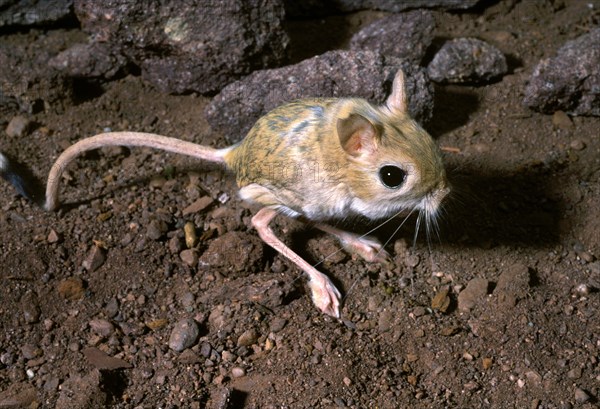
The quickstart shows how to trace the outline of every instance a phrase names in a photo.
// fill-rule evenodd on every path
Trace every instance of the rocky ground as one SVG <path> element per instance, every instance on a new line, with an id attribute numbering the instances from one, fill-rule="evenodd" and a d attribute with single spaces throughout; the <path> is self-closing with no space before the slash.
<path id="1" fill-rule="evenodd" d="M 507 58 L 507 73 L 483 84 L 436 84 L 434 115 L 426 127 L 441 145 L 455 191 L 445 210 L 440 236 L 429 242 L 421 235 L 413 246 L 414 219 L 394 236 L 387 247 L 395 262 L 390 266 L 368 264 L 343 252 L 336 241 L 299 223 L 281 218 L 273 224 L 280 236 L 313 263 L 335 253 L 320 266 L 345 293 L 342 320 L 321 315 L 312 304 L 302 272 L 262 243 L 249 223 L 255 208 L 239 201 L 233 175 L 213 166 L 147 149 L 110 148 L 87 154 L 67 170 L 62 182 L 63 208 L 50 214 L 19 196 L 9 184 L 0 182 L 0 407 L 5 408 L 280 408 L 332 407 L 593 408 L 600 400 L 600 260 L 600 122 L 599 117 L 537 112 L 522 105 L 526 87 L 539 60 L 555 56 L 561 46 L 598 26 L 600 3 L 576 1 L 499 1 L 463 13 L 435 11 L 434 50 L 453 37 L 477 37 L 498 48 Z M 48 58 L 87 38 L 74 23 L 65 28 L 6 30 L 0 38 L 0 55 L 4 64 L 1 115 L 0 149 L 28 166 L 42 180 L 59 153 L 76 140 L 107 130 L 147 130 L 221 148 L 231 136 L 213 130 L 204 115 L 213 98 L 194 94 L 168 95 L 147 84 L 135 69 L 111 80 L 66 80 L 46 67 Z M 290 38 L 290 63 L 333 49 L 349 49 L 353 34 L 387 12 L 360 12 L 284 23 Z M 376 232 L 383 242 L 392 235 L 400 220 Z M 16 103 L 6 95 L 22 95 Z M 370 226 L 351 226 L 360 232 Z"/>

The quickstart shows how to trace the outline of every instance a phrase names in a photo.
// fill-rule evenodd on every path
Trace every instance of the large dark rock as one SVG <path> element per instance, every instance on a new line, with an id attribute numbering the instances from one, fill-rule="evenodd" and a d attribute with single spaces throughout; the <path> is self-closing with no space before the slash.
<path id="1" fill-rule="evenodd" d="M 218 91 L 227 84 L 255 70 L 280 63 L 284 59 L 288 38 L 281 26 L 284 13 L 282 0 L 232 0 L 225 2 L 210 0 L 165 1 L 121 0 L 96 1 L 92 0 L 75 0 L 75 12 L 85 31 L 89 33 L 93 42 L 103 43 L 100 54 L 90 53 L 97 45 L 86 47 L 78 46 L 54 65 L 72 73 L 74 66 L 71 62 L 77 61 L 84 67 L 102 67 L 106 72 L 101 75 L 108 76 L 117 69 L 120 62 L 117 57 L 122 55 L 141 68 L 143 78 L 163 92 L 178 93 L 193 91 L 208 93 Z M 99 69 L 89 69 L 78 72 L 98 76 Z"/>
<path id="2" fill-rule="evenodd" d="M 0 27 L 19 26 L 35 26 L 52 24 L 64 19 L 73 15 L 73 0 L 0 0 Z"/>
<path id="3" fill-rule="evenodd" d="M 507 72 L 507 62 L 503 53 L 495 47 L 481 40 L 473 38 L 459 38 L 446 42 L 436 54 L 428 66 L 428 73 L 430 78 L 436 82 L 449 83 L 474 83 L 481 84 L 500 77 Z"/>
<path id="4" fill-rule="evenodd" d="M 322 16 L 347 12 L 351 12 L 368 9 L 385 11 L 397 13 L 406 10 L 425 8 L 432 8 L 448 10 L 463 10 L 468 9 L 476 5 L 481 0 L 412 0 L 408 1 L 404 0 L 305 0 L 301 1 L 295 0 L 285 0 L 285 8 L 287 17 L 307 17 Z"/>
<path id="5" fill-rule="evenodd" d="M 117 49 L 106 43 L 92 42 L 85 44 L 77 44 L 63 51 L 49 61 L 49 65 L 69 76 L 74 77 L 96 78 L 100 77 L 111 78 L 118 74 L 127 65 L 127 59 Z"/>
<path id="6" fill-rule="evenodd" d="M 353 36 L 350 43 L 351 49 L 377 51 L 383 54 L 404 59 L 416 64 L 420 64 L 434 38 L 435 20 L 431 12 L 424 10 L 417 10 L 404 13 L 394 14 L 376 21 L 364 28 Z"/>
<path id="7" fill-rule="evenodd" d="M 433 107 L 433 90 L 424 69 L 394 57 L 388 57 L 376 52 L 358 51 L 331 51 L 326 53 L 287 67 L 258 71 L 241 80 L 227 86 L 215 97 L 206 109 L 206 116 L 212 127 L 222 132 L 230 142 L 235 142 L 243 138 L 258 118 L 279 105 L 301 98 L 314 97 L 361 97 L 378 104 L 383 103 L 391 90 L 392 80 L 400 67 L 405 71 L 407 92 L 409 96 L 409 111 L 417 121 L 425 122 L 431 118 Z"/>
<path id="8" fill-rule="evenodd" d="M 573 115 L 585 115 L 600 116 L 600 28 L 596 28 L 590 32 L 564 44 L 558 51 L 556 57 L 541 60 L 536 67 L 525 90 L 524 104 L 532 109 L 546 113 L 552 113 L 558 110 L 565 111 Z"/>

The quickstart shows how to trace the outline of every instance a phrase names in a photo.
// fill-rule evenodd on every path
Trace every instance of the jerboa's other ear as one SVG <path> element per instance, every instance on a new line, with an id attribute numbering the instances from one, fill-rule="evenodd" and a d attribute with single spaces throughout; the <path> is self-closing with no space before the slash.
<path id="1" fill-rule="evenodd" d="M 405 86 L 405 77 L 403 72 L 400 68 L 397 72 L 393 82 L 392 92 L 388 97 L 385 104 L 388 109 L 394 113 L 408 114 L 408 103 Z"/>
<path id="2" fill-rule="evenodd" d="M 341 146 L 347 154 L 357 157 L 358 156 L 369 155 L 376 152 L 380 136 L 380 133 L 376 126 L 363 116 L 358 114 L 351 114 L 346 118 L 338 118 L 337 123 L 337 131 Z"/>

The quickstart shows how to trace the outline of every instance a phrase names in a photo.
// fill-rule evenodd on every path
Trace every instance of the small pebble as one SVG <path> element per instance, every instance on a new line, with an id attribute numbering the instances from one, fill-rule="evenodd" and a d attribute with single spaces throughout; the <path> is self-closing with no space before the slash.
<path id="1" fill-rule="evenodd" d="M 458 307 L 459 311 L 464 312 L 468 312 L 478 304 L 482 302 L 487 294 L 489 284 L 488 280 L 481 278 L 475 278 L 470 280 L 465 289 L 459 293 L 458 298 Z"/>
<path id="2" fill-rule="evenodd" d="M 237 356 L 229 351 L 226 350 L 221 353 L 221 357 L 223 361 L 230 362 L 234 362 L 237 357 Z"/>
<path id="3" fill-rule="evenodd" d="M 201 345 L 200 350 L 201 355 L 207 358 L 211 355 L 212 348 L 210 344 L 205 342 Z"/>
<path id="4" fill-rule="evenodd" d="M 180 352 L 192 346 L 196 341 L 199 335 L 199 328 L 197 323 L 192 319 L 183 319 L 176 323 L 171 333 L 168 344 L 170 348 L 178 352 Z"/>
<path id="5" fill-rule="evenodd" d="M 39 320 L 41 313 L 41 311 L 39 307 L 39 303 L 37 297 L 30 293 L 28 293 L 22 298 L 21 302 L 23 317 L 25 321 L 30 324 L 37 323 Z"/>
<path id="6" fill-rule="evenodd" d="M 168 242 L 169 250 L 172 254 L 176 254 L 180 253 L 183 249 L 183 247 L 181 239 L 177 236 L 173 236 Z"/>
<path id="7" fill-rule="evenodd" d="M 186 249 L 181 252 L 180 255 L 181 260 L 187 265 L 190 266 L 195 266 L 198 262 L 198 257 L 197 253 L 195 249 Z"/>
<path id="8" fill-rule="evenodd" d="M 119 303 L 117 299 L 115 298 L 111 298 L 107 303 L 105 306 L 104 310 L 106 314 L 109 318 L 113 318 L 114 317 L 118 314 L 119 310 Z"/>
<path id="9" fill-rule="evenodd" d="M 590 397 L 588 393 L 582 389 L 580 388 L 576 388 L 575 393 L 575 399 L 577 403 L 585 403 L 589 401 L 590 399 Z"/>
<path id="10" fill-rule="evenodd" d="M 586 251 L 583 251 L 578 254 L 581 259 L 587 263 L 590 263 L 594 261 L 594 256 L 590 253 Z"/>
<path id="11" fill-rule="evenodd" d="M 44 330 L 47 332 L 51 331 L 54 327 L 55 324 L 53 320 L 46 318 L 43 322 Z"/>
<path id="12" fill-rule="evenodd" d="M 408 248 L 408 244 L 406 240 L 404 239 L 399 239 L 395 241 L 394 246 L 394 254 L 396 255 L 400 255 L 400 256 L 405 254 Z"/>
<path id="13" fill-rule="evenodd" d="M 491 31 L 481 34 L 485 34 L 487 38 L 488 38 L 494 41 L 491 42 L 502 43 L 506 43 L 516 38 L 514 34 L 512 32 L 503 30 L 491 30 Z"/>
<path id="14" fill-rule="evenodd" d="M 130 244 L 133 240 L 134 239 L 134 235 L 130 232 L 126 233 L 126 235 L 125 233 L 120 241 L 121 246 L 125 247 Z"/>
<path id="15" fill-rule="evenodd" d="M 221 193 L 217 198 L 217 200 L 222 204 L 226 204 L 229 199 L 230 198 L 228 194 L 225 192 Z"/>
<path id="16" fill-rule="evenodd" d="M 88 347 L 90 348 L 85 348 L 82 352 L 88 362 L 98 369 L 101 370 L 110 370 L 126 368 L 130 368 L 133 366 L 129 363 L 119 358 L 111 356 L 104 352 L 94 347 Z"/>
<path id="17" fill-rule="evenodd" d="M 12 365 L 15 361 L 15 354 L 11 352 L 5 352 L 0 355 L 0 363 L 4 364 L 4 365 L 8 366 Z"/>
<path id="18" fill-rule="evenodd" d="M 195 226 L 193 222 L 188 222 L 184 225 L 185 241 L 186 245 L 188 249 L 195 247 L 198 241 L 198 238 L 196 234 L 196 230 Z"/>
<path id="19" fill-rule="evenodd" d="M 417 266 L 420 262 L 420 257 L 417 255 L 411 255 L 407 257 L 406 258 L 405 262 L 407 266 L 413 268 Z"/>
<path id="20" fill-rule="evenodd" d="M 151 368 L 143 368 L 141 372 L 142 378 L 147 379 L 151 378 L 154 374 L 154 370 Z"/>
<path id="21" fill-rule="evenodd" d="M 450 304 L 450 297 L 448 296 L 449 288 L 445 287 L 438 291 L 432 300 L 431 305 L 432 309 L 437 310 L 443 313 L 447 311 Z"/>
<path id="22" fill-rule="evenodd" d="M 560 129 L 567 130 L 572 129 L 573 127 L 573 123 L 569 116 L 564 112 L 559 110 L 554 113 L 552 118 L 552 122 L 554 126 Z"/>
<path id="23" fill-rule="evenodd" d="M 92 331 L 101 336 L 106 337 L 110 336 L 114 332 L 114 328 L 113 324 L 108 321 L 104 319 L 94 319 L 89 322 L 89 325 Z"/>
<path id="24" fill-rule="evenodd" d="M 82 263 L 83 268 L 87 270 L 88 272 L 92 272 L 96 270 L 105 262 L 106 256 L 104 250 L 100 247 L 94 244 L 89 251 L 87 257 Z"/>
<path id="25" fill-rule="evenodd" d="M 582 369 L 578 367 L 572 369 L 567 372 L 567 377 L 570 379 L 577 379 L 581 378 L 582 374 Z"/>
<path id="26" fill-rule="evenodd" d="M 31 344 L 26 344 L 21 347 L 21 352 L 24 358 L 29 360 L 32 359 L 36 358 L 42 355 L 42 350 L 36 346 Z"/>
<path id="27" fill-rule="evenodd" d="M 161 176 L 156 176 L 152 178 L 149 184 L 150 187 L 158 189 L 162 188 L 166 182 L 167 181 L 166 178 L 165 178 Z"/>
<path id="28" fill-rule="evenodd" d="M 541 383 L 542 379 L 542 378 L 538 372 L 532 370 L 526 372 L 525 375 L 529 381 L 533 384 L 539 385 Z"/>
<path id="29" fill-rule="evenodd" d="M 185 349 L 178 358 L 178 361 L 184 364 L 189 365 L 200 363 L 201 361 L 200 357 L 191 349 Z"/>
<path id="30" fill-rule="evenodd" d="M 443 336 L 451 336 L 456 334 L 460 332 L 461 330 L 462 329 L 458 326 L 448 326 L 450 327 L 445 327 L 440 330 L 440 334 Z"/>
<path id="31" fill-rule="evenodd" d="M 392 323 L 394 316 L 394 314 L 389 310 L 384 310 L 379 314 L 378 327 L 378 331 L 381 333 L 389 331 L 392 327 Z"/>
<path id="32" fill-rule="evenodd" d="M 147 237 L 152 240 L 158 240 L 167 232 L 168 228 L 167 224 L 161 220 L 151 220 L 147 227 L 146 234 Z"/>
<path id="33" fill-rule="evenodd" d="M 209 207 L 213 202 L 212 198 L 208 196 L 203 196 L 184 209 L 183 210 L 182 212 L 183 216 L 187 216 L 187 215 L 200 212 L 205 209 Z"/>
<path id="34" fill-rule="evenodd" d="M 252 329 L 248 329 L 241 334 L 237 341 L 237 346 L 250 346 L 256 343 L 258 339 L 259 336 L 256 330 Z"/>
<path id="35" fill-rule="evenodd" d="M 270 331 L 274 333 L 276 333 L 282 330 L 285 326 L 287 322 L 287 320 L 283 318 L 277 317 L 276 317 L 271 320 L 270 325 Z"/>
<path id="36" fill-rule="evenodd" d="M 143 128 L 147 128 L 152 126 L 158 121 L 158 117 L 157 116 L 153 114 L 149 114 L 144 117 L 141 124 Z"/>
<path id="37" fill-rule="evenodd" d="M 493 360 L 490 358 L 483 358 L 482 361 L 482 365 L 484 370 L 490 369 L 493 363 Z"/>
<path id="38" fill-rule="evenodd" d="M 530 286 L 531 276 L 528 266 L 520 263 L 516 263 L 505 268 L 498 278 L 496 286 L 493 293 L 497 298 L 498 303 L 501 309 L 513 308 L 519 300 L 526 297 L 529 291 Z"/>
<path id="39" fill-rule="evenodd" d="M 346 403 L 342 398 L 336 397 L 334 398 L 334 402 L 338 407 L 342 407 L 342 408 L 346 407 Z"/>
<path id="40" fill-rule="evenodd" d="M 574 293 L 579 296 L 585 296 L 589 295 L 592 290 L 592 288 L 587 284 L 584 283 L 577 285 L 574 290 Z"/>
<path id="41" fill-rule="evenodd" d="M 574 139 L 576 140 L 571 141 L 570 145 L 571 149 L 579 151 L 585 149 L 586 145 L 583 141 L 579 139 Z"/>
<path id="42" fill-rule="evenodd" d="M 29 129 L 31 125 L 31 121 L 27 118 L 25 116 L 17 115 L 10 120 L 6 129 L 6 134 L 10 137 L 20 137 L 25 135 Z"/>
<path id="43" fill-rule="evenodd" d="M 156 374 L 154 380 L 155 378 L 155 383 L 159 385 L 163 385 L 165 383 L 167 376 L 165 373 L 161 372 Z"/>
<path id="44" fill-rule="evenodd" d="M 179 295 L 178 300 L 181 305 L 187 310 L 193 310 L 193 309 L 195 302 L 195 298 L 194 294 L 190 291 L 185 291 Z"/>
<path id="45" fill-rule="evenodd" d="M 60 235 L 53 229 L 51 229 L 47 237 L 47 241 L 51 244 L 59 242 L 61 239 Z"/>
<path id="46" fill-rule="evenodd" d="M 243 368 L 239 367 L 235 367 L 231 369 L 231 373 L 233 378 L 239 378 L 245 376 L 245 371 Z"/>
<path id="47" fill-rule="evenodd" d="M 412 313 L 414 317 L 420 317 L 426 314 L 426 309 L 420 306 L 418 306 L 413 309 Z"/>
<path id="48" fill-rule="evenodd" d="M 55 392 L 58 388 L 59 382 L 60 384 L 60 379 L 57 377 L 52 377 L 45 382 L 43 387 L 45 391 L 50 392 Z"/>
<path id="49" fill-rule="evenodd" d="M 265 350 L 268 351 L 272 350 L 275 346 L 275 341 L 269 338 L 265 341 Z"/>

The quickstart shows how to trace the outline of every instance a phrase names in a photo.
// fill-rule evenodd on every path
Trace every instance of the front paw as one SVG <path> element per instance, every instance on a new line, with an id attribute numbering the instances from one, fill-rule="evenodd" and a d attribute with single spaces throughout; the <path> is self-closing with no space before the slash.
<path id="1" fill-rule="evenodd" d="M 372 262 L 377 262 L 388 266 L 391 262 L 391 259 L 389 253 L 383 249 L 382 245 L 376 239 L 368 237 L 354 237 L 353 239 L 344 241 L 344 247 L 349 251 L 357 254 L 367 261 Z"/>

